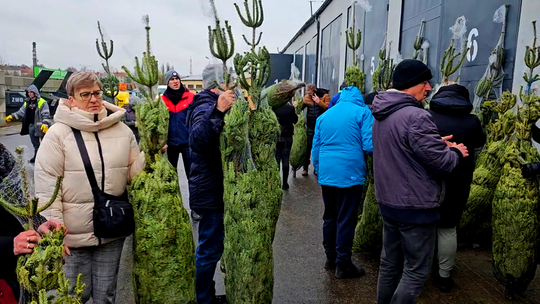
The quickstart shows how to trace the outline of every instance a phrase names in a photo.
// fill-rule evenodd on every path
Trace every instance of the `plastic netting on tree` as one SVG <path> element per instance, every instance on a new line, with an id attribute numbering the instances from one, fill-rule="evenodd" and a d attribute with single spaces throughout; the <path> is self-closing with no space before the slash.
<path id="1" fill-rule="evenodd" d="M 505 54 L 505 47 L 504 42 L 505 38 L 508 7 L 507 5 L 503 5 L 497 9 L 493 17 L 493 22 L 496 23 L 502 24 L 501 34 L 498 42 L 488 59 L 488 65 L 483 76 L 475 87 L 475 96 L 473 104 L 474 113 L 480 113 L 482 105 L 485 100 L 498 100 L 501 98 L 503 91 L 502 87 L 505 74 L 504 70 Z"/>
<path id="2" fill-rule="evenodd" d="M 370 12 L 372 9 L 372 7 L 368 0 L 353 0 L 353 4 L 356 3 L 361 7 L 367 12 Z"/>
<path id="3" fill-rule="evenodd" d="M 79 279 L 77 286 L 77 297 L 69 296 L 69 283 L 63 274 L 62 268 L 63 240 L 65 233 L 65 228 L 41 236 L 41 238 L 31 254 L 23 254 L 18 257 L 16 270 L 17 274 L 17 279 L 21 286 L 21 291 L 18 296 L 20 303 L 38 303 L 42 304 L 53 303 L 79 303 L 77 298 L 82 290 Z M 0 205 L 14 216 L 26 230 L 35 230 L 46 221 L 39 213 L 48 207 L 55 200 L 62 179 L 57 177 L 57 182 L 51 198 L 48 203 L 38 205 L 38 199 L 34 197 L 33 169 L 24 162 L 24 147 L 16 148 L 17 159 L 4 146 L 0 144 Z"/>

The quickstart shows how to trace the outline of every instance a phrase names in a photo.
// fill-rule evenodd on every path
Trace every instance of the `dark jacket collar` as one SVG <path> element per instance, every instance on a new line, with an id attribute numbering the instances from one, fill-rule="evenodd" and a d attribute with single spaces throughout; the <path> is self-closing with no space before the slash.
<path id="1" fill-rule="evenodd" d="M 455 84 L 457 85 L 452 85 L 441 87 L 437 93 L 432 97 L 430 104 L 430 110 L 436 113 L 443 114 L 458 116 L 461 116 L 470 114 L 473 108 L 472 104 L 469 97 L 469 91 L 463 86 Z"/>

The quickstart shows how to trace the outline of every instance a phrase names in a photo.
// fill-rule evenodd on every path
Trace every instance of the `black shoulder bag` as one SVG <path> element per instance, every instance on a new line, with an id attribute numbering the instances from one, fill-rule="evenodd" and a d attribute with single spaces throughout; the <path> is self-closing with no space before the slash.
<path id="1" fill-rule="evenodd" d="M 108 194 L 103 191 L 105 182 L 105 168 L 101 144 L 97 132 L 94 134 L 98 144 L 99 153 L 102 165 L 102 189 L 99 188 L 97 182 L 88 153 L 87 149 L 80 130 L 72 128 L 78 146 L 88 179 L 89 180 L 94 198 L 93 220 L 94 230 L 94 235 L 99 238 L 116 238 L 129 236 L 134 230 L 134 213 L 132 205 L 129 201 L 127 190 L 120 196 L 115 196 Z"/>

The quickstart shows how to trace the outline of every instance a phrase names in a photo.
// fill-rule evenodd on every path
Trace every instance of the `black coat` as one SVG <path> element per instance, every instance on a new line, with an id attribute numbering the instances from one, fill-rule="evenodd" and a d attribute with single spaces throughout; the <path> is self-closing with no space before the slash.
<path id="1" fill-rule="evenodd" d="M 13 239 L 19 234 L 25 230 L 17 219 L 2 207 L 0 205 L 0 258 L 2 266 L 0 268 L 0 279 L 16 281 L 16 276 L 15 271 L 17 262 L 17 258 L 14 254 L 13 249 Z"/>
<path id="2" fill-rule="evenodd" d="M 306 125 L 308 129 L 314 130 L 315 128 L 317 118 L 325 112 L 326 110 L 318 105 L 314 103 L 313 105 L 307 105 L 306 121 Z M 323 98 L 325 94 L 329 94 L 329 90 L 320 88 L 319 87 L 315 93 L 319 98 Z"/>
<path id="3" fill-rule="evenodd" d="M 224 123 L 224 113 L 220 112 L 216 107 L 218 95 L 210 91 L 206 90 L 194 96 L 194 102 L 189 106 L 187 114 L 186 122 L 189 132 L 189 143 L 192 161 L 189 178 L 190 208 L 196 211 L 204 211 L 223 212 L 224 208 L 223 195 L 224 191 L 223 178 L 224 178 L 221 159 L 220 144 L 220 135 L 223 129 Z"/>
<path id="4" fill-rule="evenodd" d="M 279 107 L 273 109 L 275 113 L 279 123 L 281 127 L 281 137 L 283 138 L 288 137 L 292 137 L 294 133 L 294 124 L 296 124 L 298 120 L 298 115 L 296 114 L 294 106 L 289 103 L 285 103 Z"/>
<path id="5" fill-rule="evenodd" d="M 469 196 L 470 186 L 472 182 L 473 174 L 475 167 L 474 154 L 474 150 L 483 146 L 486 141 L 486 136 L 483 131 L 481 124 L 477 116 L 470 114 L 473 108 L 469 98 L 469 92 L 465 87 L 458 85 L 452 85 L 441 88 L 433 97 L 430 103 L 430 112 L 434 119 L 441 136 L 454 135 L 450 142 L 462 143 L 466 146 L 469 152 L 470 156 L 461 160 L 459 164 L 445 180 L 446 188 L 446 194 L 443 202 L 439 210 L 441 218 L 438 224 L 439 227 L 448 228 L 455 227 L 459 222 Z"/>

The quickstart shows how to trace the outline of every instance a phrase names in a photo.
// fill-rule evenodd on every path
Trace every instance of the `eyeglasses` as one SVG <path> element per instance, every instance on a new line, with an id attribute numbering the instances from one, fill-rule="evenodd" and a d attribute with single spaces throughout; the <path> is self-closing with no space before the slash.
<path id="1" fill-rule="evenodd" d="M 91 100 L 92 96 L 99 100 L 102 98 L 103 91 L 99 90 L 100 91 L 90 92 L 84 92 L 80 93 L 80 96 L 83 101 L 87 101 Z"/>

